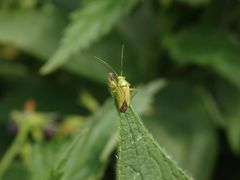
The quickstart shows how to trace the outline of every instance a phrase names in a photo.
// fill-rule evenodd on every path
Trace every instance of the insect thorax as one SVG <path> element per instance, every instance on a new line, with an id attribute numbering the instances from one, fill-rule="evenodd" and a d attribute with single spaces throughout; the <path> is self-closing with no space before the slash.
<path id="1" fill-rule="evenodd" d="M 126 81 L 124 76 L 118 76 L 117 78 L 117 82 L 119 87 L 123 87 L 130 86 L 130 84 Z"/>

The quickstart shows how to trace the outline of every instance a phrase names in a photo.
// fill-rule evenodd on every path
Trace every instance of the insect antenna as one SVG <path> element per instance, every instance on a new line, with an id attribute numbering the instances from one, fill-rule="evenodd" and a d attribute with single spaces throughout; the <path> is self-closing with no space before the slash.
<path id="1" fill-rule="evenodd" d="M 123 74 L 123 63 L 124 49 L 124 44 L 122 44 L 121 58 L 121 77 Z"/>
<path id="2" fill-rule="evenodd" d="M 94 56 L 94 57 L 103 63 L 113 72 L 114 72 L 117 77 L 118 77 L 118 75 L 116 71 L 105 61 L 102 59 L 98 57 Z"/>

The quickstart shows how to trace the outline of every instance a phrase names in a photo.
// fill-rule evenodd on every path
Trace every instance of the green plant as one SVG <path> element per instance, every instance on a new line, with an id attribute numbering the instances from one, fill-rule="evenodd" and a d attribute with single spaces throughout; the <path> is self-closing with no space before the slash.
<path id="1" fill-rule="evenodd" d="M 32 0 L 15 1 L 3 0 L 0 4 L 0 154 L 0 174 L 3 180 L 16 179 L 68 180 L 81 179 L 113 179 L 117 175 L 119 179 L 124 179 L 128 176 L 145 179 L 156 178 L 168 179 L 193 178 L 197 180 L 224 179 L 239 179 L 238 168 L 240 164 L 239 154 L 240 150 L 240 125 L 239 117 L 240 99 L 239 82 L 240 54 L 240 23 L 239 18 L 240 6 L 237 0 L 228 1 L 220 0 L 153 0 L 143 1 L 131 0 L 127 1 L 97 0 L 48 1 Z M 124 74 L 132 87 L 140 89 L 131 101 L 132 105 L 125 113 L 120 113 L 120 120 L 112 100 L 108 100 L 107 83 L 108 69 L 93 57 L 96 56 L 104 59 L 119 72 L 122 43 L 125 45 Z M 21 106 L 32 98 L 37 106 L 30 116 L 26 116 L 26 109 Z M 117 149 L 119 144 L 121 148 L 118 156 Z M 141 116 L 141 121 L 136 114 Z M 147 150 L 151 151 L 148 155 Z"/>

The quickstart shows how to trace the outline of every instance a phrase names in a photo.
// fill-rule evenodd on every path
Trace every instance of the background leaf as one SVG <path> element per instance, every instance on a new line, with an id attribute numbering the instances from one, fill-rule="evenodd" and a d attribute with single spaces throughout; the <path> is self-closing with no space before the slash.
<path id="1" fill-rule="evenodd" d="M 72 55 L 87 48 L 90 44 L 98 39 L 109 31 L 110 31 L 117 22 L 123 15 L 127 14 L 138 1 L 137 0 L 123 1 L 115 1 L 103 0 L 101 1 L 89 1 L 85 2 L 84 6 L 72 14 L 72 23 L 68 27 L 65 32 L 65 34 L 58 49 L 54 54 L 49 61 L 42 69 L 42 73 L 48 73 L 70 60 Z"/>
<path id="2" fill-rule="evenodd" d="M 14 46 L 30 53 L 42 59 L 48 58 L 54 51 L 58 45 L 59 40 L 61 36 L 62 31 L 67 22 L 65 17 L 60 13 L 56 11 L 52 10 L 40 10 L 36 11 L 30 10 L 26 11 L 16 10 L 11 10 L 7 11 L 0 12 L 0 27 L 1 25 L 0 34 L 0 39 L 1 43 L 5 43 Z"/>
<path id="3" fill-rule="evenodd" d="M 240 88 L 240 79 L 238 78 L 240 75 L 240 71 L 237 69 L 240 65 L 239 57 L 240 55 L 240 44 L 232 39 L 229 35 L 214 28 L 201 26 L 201 27 L 197 26 L 195 27 L 186 29 L 179 33 L 175 35 L 168 36 L 163 40 L 165 46 L 169 51 L 170 54 L 178 64 L 184 65 L 195 64 L 207 67 L 212 70 L 216 72 Z"/>
<path id="4" fill-rule="evenodd" d="M 1 43 L 4 43 L 17 48 L 23 51 L 35 56 L 41 60 L 45 60 L 49 58 L 54 52 L 58 46 L 62 32 L 67 23 L 67 21 L 63 14 L 53 9 L 48 10 L 43 9 L 36 11 L 29 10 L 25 11 L 13 10 L 5 11 L 0 13 L 0 39 Z M 74 58 L 70 63 L 65 65 L 63 68 L 72 73 L 85 76 L 96 81 L 104 81 L 105 79 L 104 67 L 99 65 L 92 57 L 96 55 L 96 51 L 93 50 L 93 53 L 82 53 L 80 57 L 77 57 Z M 93 75 L 93 72 L 98 72 L 99 76 Z M 106 44 L 101 44 L 103 50 Z M 88 71 L 89 68 L 94 69 L 94 71 Z M 32 27 L 34 23 L 34 29 Z M 77 60 L 80 58 L 81 61 Z"/>
<path id="5" fill-rule="evenodd" d="M 63 146 L 64 148 L 65 142 L 64 140 L 58 142 L 57 141 L 49 143 L 37 144 L 33 146 L 31 154 L 31 158 L 30 175 L 30 179 L 33 180 L 38 180 L 40 179 L 45 180 L 50 179 L 51 171 L 52 168 L 54 164 L 57 159 L 58 156 L 62 151 Z"/>

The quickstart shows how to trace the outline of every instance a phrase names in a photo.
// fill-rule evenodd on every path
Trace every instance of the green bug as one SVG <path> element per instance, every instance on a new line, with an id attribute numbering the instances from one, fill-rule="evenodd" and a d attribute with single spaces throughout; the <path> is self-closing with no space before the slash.
<path id="1" fill-rule="evenodd" d="M 108 79 L 109 87 L 111 91 L 111 93 L 114 98 L 119 111 L 123 113 L 125 112 L 130 105 L 131 99 L 131 91 L 135 91 L 137 89 L 130 88 L 131 85 L 126 79 L 123 75 L 122 67 L 123 65 L 123 58 L 124 46 L 122 46 L 121 61 L 121 73 L 119 76 L 116 72 L 108 63 L 101 59 L 97 57 L 94 58 L 96 58 L 102 62 L 114 72 L 115 73 L 109 73 Z M 114 79 L 114 74 L 115 74 L 116 77 Z"/>

